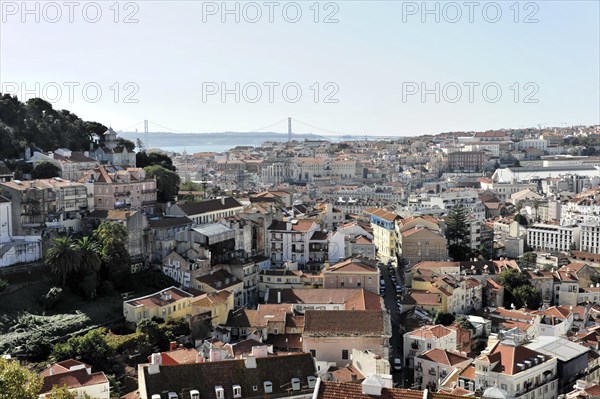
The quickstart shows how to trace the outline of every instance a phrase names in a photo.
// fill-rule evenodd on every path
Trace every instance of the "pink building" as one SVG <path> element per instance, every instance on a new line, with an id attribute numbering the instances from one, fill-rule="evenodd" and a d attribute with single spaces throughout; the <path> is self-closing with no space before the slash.
<path id="1" fill-rule="evenodd" d="M 141 168 L 128 168 L 124 170 L 119 170 L 106 166 L 98 166 L 84 175 L 82 182 L 89 186 L 88 190 L 94 193 L 94 208 L 101 210 L 126 209 L 139 210 L 145 213 L 153 213 L 157 202 L 157 189 L 156 180 L 147 178 L 145 171 Z"/>

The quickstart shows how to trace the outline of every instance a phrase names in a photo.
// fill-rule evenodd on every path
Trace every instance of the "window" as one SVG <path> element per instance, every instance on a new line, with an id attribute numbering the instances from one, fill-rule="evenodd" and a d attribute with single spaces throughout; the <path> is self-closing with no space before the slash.
<path id="1" fill-rule="evenodd" d="M 349 354 L 347 349 L 343 349 L 342 352 L 342 360 L 348 360 L 349 358 Z"/>
<path id="2" fill-rule="evenodd" d="M 236 398 L 241 398 L 241 386 L 239 385 L 234 385 L 233 388 L 233 397 Z"/>
<path id="3" fill-rule="evenodd" d="M 427 343 L 427 349 L 431 349 L 431 343 Z"/>
<path id="4" fill-rule="evenodd" d="M 312 357 L 316 358 L 316 351 L 315 349 L 311 349 L 310 352 Z"/>

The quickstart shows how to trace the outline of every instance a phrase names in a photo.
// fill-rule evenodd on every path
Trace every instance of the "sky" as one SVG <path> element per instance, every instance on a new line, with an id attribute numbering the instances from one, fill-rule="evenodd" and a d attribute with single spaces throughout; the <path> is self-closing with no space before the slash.
<path id="1" fill-rule="evenodd" d="M 287 131 L 286 118 L 294 118 L 293 131 L 332 134 L 399 136 L 507 128 L 600 124 L 600 1 L 443 1 L 296 1 L 218 2 L 186 1 L 4 1 L 0 2 L 0 92 L 16 94 L 23 99 L 40 96 L 58 108 L 67 109 L 87 120 L 94 120 L 119 130 L 143 130 L 142 120 L 150 120 L 150 131 L 195 132 L 245 131 Z"/>

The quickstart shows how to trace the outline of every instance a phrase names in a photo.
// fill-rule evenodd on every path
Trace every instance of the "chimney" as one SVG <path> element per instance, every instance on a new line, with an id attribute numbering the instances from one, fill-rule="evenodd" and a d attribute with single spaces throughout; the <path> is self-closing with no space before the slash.
<path id="1" fill-rule="evenodd" d="M 216 349 L 210 349 L 209 356 L 210 362 L 220 361 L 221 359 L 221 354 L 220 350 Z"/>
<path id="2" fill-rule="evenodd" d="M 224 207 L 225 205 L 225 197 L 221 197 L 221 203 Z"/>
<path id="3" fill-rule="evenodd" d="M 49 373 L 51 374 L 49 375 L 55 375 L 55 372 L 54 367 L 50 367 Z"/>
<path id="4" fill-rule="evenodd" d="M 205 359 L 202 353 L 201 352 L 197 352 L 196 357 L 196 363 L 204 363 L 205 361 Z"/>
<path id="5" fill-rule="evenodd" d="M 177 348 L 177 343 L 175 341 L 171 341 L 170 343 L 169 350 L 172 351 L 176 350 Z"/>
<path id="6" fill-rule="evenodd" d="M 278 291 L 277 294 L 277 303 L 281 303 L 281 291 Z"/>

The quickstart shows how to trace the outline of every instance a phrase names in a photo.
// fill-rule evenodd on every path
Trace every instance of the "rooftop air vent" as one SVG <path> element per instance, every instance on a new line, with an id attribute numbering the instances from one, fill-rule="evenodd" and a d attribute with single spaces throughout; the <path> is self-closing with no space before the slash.
<path id="1" fill-rule="evenodd" d="M 267 393 L 272 393 L 273 391 L 273 386 L 271 381 L 265 381 L 264 384 L 264 392 Z"/>

